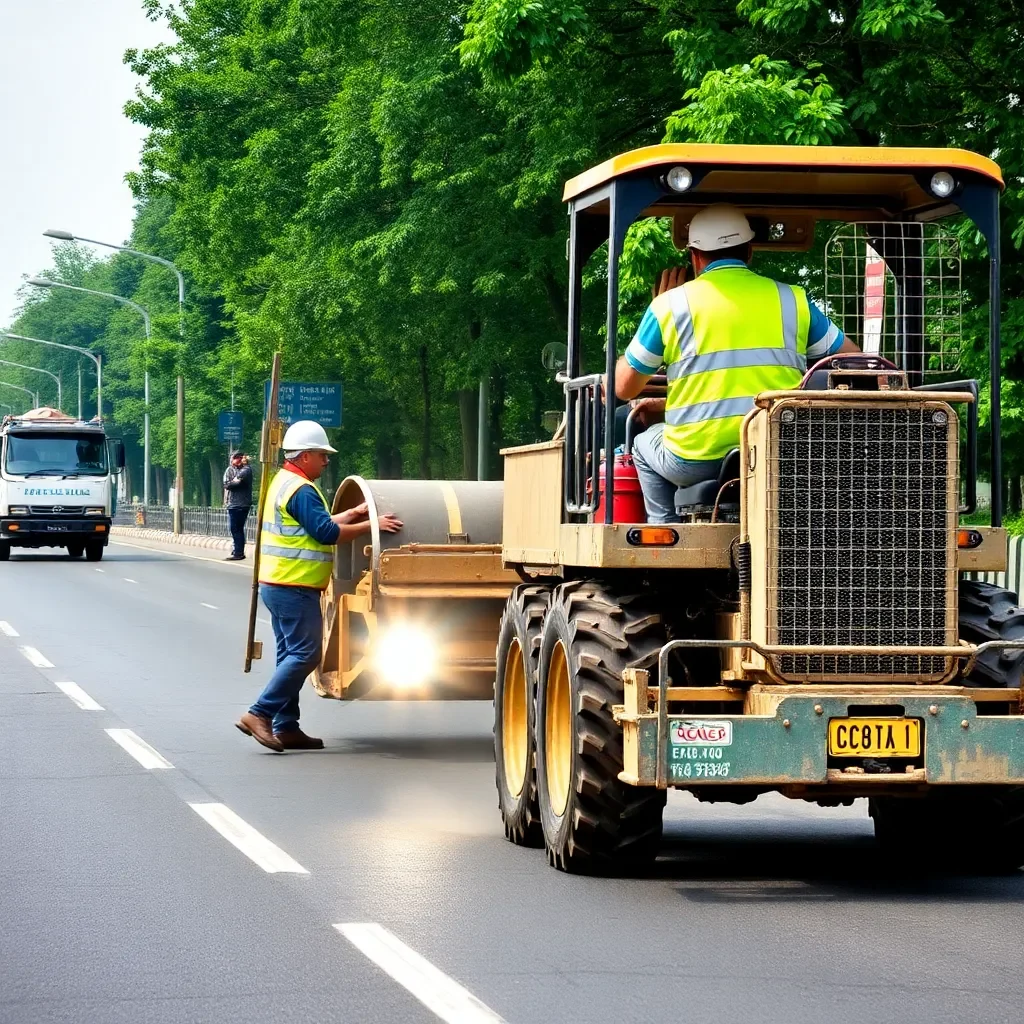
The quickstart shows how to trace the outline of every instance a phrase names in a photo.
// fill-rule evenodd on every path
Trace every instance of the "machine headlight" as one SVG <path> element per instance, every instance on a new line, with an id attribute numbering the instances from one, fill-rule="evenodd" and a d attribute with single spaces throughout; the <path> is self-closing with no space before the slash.
<path id="1" fill-rule="evenodd" d="M 89 506 L 84 509 L 86 515 L 105 515 L 105 508 L 102 506 Z"/>
<path id="2" fill-rule="evenodd" d="M 9 515 L 25 515 L 29 514 L 29 507 L 26 505 L 11 505 L 9 508 Z"/>
<path id="3" fill-rule="evenodd" d="M 931 190 L 936 197 L 941 198 L 947 198 L 952 194 L 956 187 L 956 181 L 950 172 L 942 171 L 934 174 L 931 179 L 930 184 Z"/>
<path id="4" fill-rule="evenodd" d="M 686 191 L 691 187 L 693 180 L 691 172 L 684 166 L 679 165 L 672 168 L 668 171 L 665 177 L 665 181 L 669 188 L 676 192 L 681 193 Z"/>
<path id="5" fill-rule="evenodd" d="M 384 630 L 377 639 L 375 658 L 376 669 L 384 680 L 398 688 L 413 688 L 421 686 L 430 680 L 436 672 L 438 654 L 437 645 L 432 637 L 424 628 L 409 624 L 396 624 Z"/>

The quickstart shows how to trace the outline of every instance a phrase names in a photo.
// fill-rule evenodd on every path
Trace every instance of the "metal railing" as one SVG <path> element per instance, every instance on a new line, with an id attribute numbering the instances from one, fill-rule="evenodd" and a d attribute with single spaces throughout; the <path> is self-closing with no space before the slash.
<path id="1" fill-rule="evenodd" d="M 195 535 L 230 538 L 229 522 L 226 508 L 186 506 L 182 508 L 182 532 Z M 166 505 L 149 505 L 134 504 L 119 506 L 113 520 L 115 526 L 137 526 L 169 532 L 173 530 L 173 509 Z M 245 533 L 247 542 L 254 543 L 256 527 L 255 514 L 251 512 L 246 523 Z"/>

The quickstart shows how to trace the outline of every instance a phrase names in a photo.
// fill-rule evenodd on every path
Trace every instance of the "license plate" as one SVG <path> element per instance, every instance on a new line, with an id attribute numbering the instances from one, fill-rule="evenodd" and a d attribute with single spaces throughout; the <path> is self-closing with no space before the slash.
<path id="1" fill-rule="evenodd" d="M 833 719 L 829 720 L 828 739 L 828 750 L 830 755 L 841 757 L 918 757 L 921 751 L 921 723 L 918 719 L 891 718 L 855 718 Z"/>
<path id="2" fill-rule="evenodd" d="M 46 524 L 46 532 L 65 532 L 66 528 L 62 525 L 50 524 Z"/>

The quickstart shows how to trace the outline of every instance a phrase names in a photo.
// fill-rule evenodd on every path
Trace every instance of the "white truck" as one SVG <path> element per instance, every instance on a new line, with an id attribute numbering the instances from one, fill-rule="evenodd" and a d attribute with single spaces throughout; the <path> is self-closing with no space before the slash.
<path id="1" fill-rule="evenodd" d="M 72 559 L 85 555 L 89 561 L 99 561 L 107 544 L 116 503 L 116 479 L 126 464 L 122 440 L 108 437 L 102 424 L 69 418 L 52 410 L 39 409 L 18 417 L 6 416 L 0 424 L 0 561 L 9 560 L 12 547 L 64 547 Z"/>

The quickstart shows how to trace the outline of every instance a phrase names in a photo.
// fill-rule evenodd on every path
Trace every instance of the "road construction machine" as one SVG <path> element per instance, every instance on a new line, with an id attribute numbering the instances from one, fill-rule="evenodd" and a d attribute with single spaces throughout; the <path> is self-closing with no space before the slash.
<path id="1" fill-rule="evenodd" d="M 571 872 L 632 872 L 657 855 L 668 788 L 687 790 L 700 800 L 745 803 L 768 791 L 832 807 L 866 797 L 877 838 L 916 866 L 994 867 L 1024 864 L 1024 615 L 1014 594 L 971 575 L 1004 569 L 1007 536 L 1001 526 L 999 280 L 999 169 L 990 159 L 958 150 L 708 145 L 651 146 L 612 159 L 569 181 L 569 302 L 564 431 L 551 441 L 504 450 L 502 561 L 522 578 L 505 603 L 496 653 L 495 744 L 500 813 L 511 842 L 545 847 L 550 864 Z M 812 366 L 793 390 L 766 392 L 746 404 L 738 443 L 716 479 L 676 491 L 677 523 L 649 525 L 615 494 L 631 487 L 616 448 L 616 398 L 602 384 L 613 377 L 620 340 L 619 265 L 629 227 L 641 218 L 664 218 L 681 249 L 696 211 L 723 201 L 742 209 L 754 230 L 755 264 L 804 287 L 864 353 L 830 357 Z M 960 367 L 968 302 L 982 308 L 988 291 L 988 381 L 965 379 Z M 599 308 L 605 351 L 597 372 L 584 372 L 583 348 L 596 318 L 583 309 L 585 268 L 595 255 L 608 288 Z M 979 396 L 987 400 L 991 455 L 991 526 L 961 526 L 977 501 Z M 976 235 L 987 249 L 987 266 L 961 268 L 960 242 Z M 667 379 L 654 376 L 644 394 L 665 395 Z"/>

